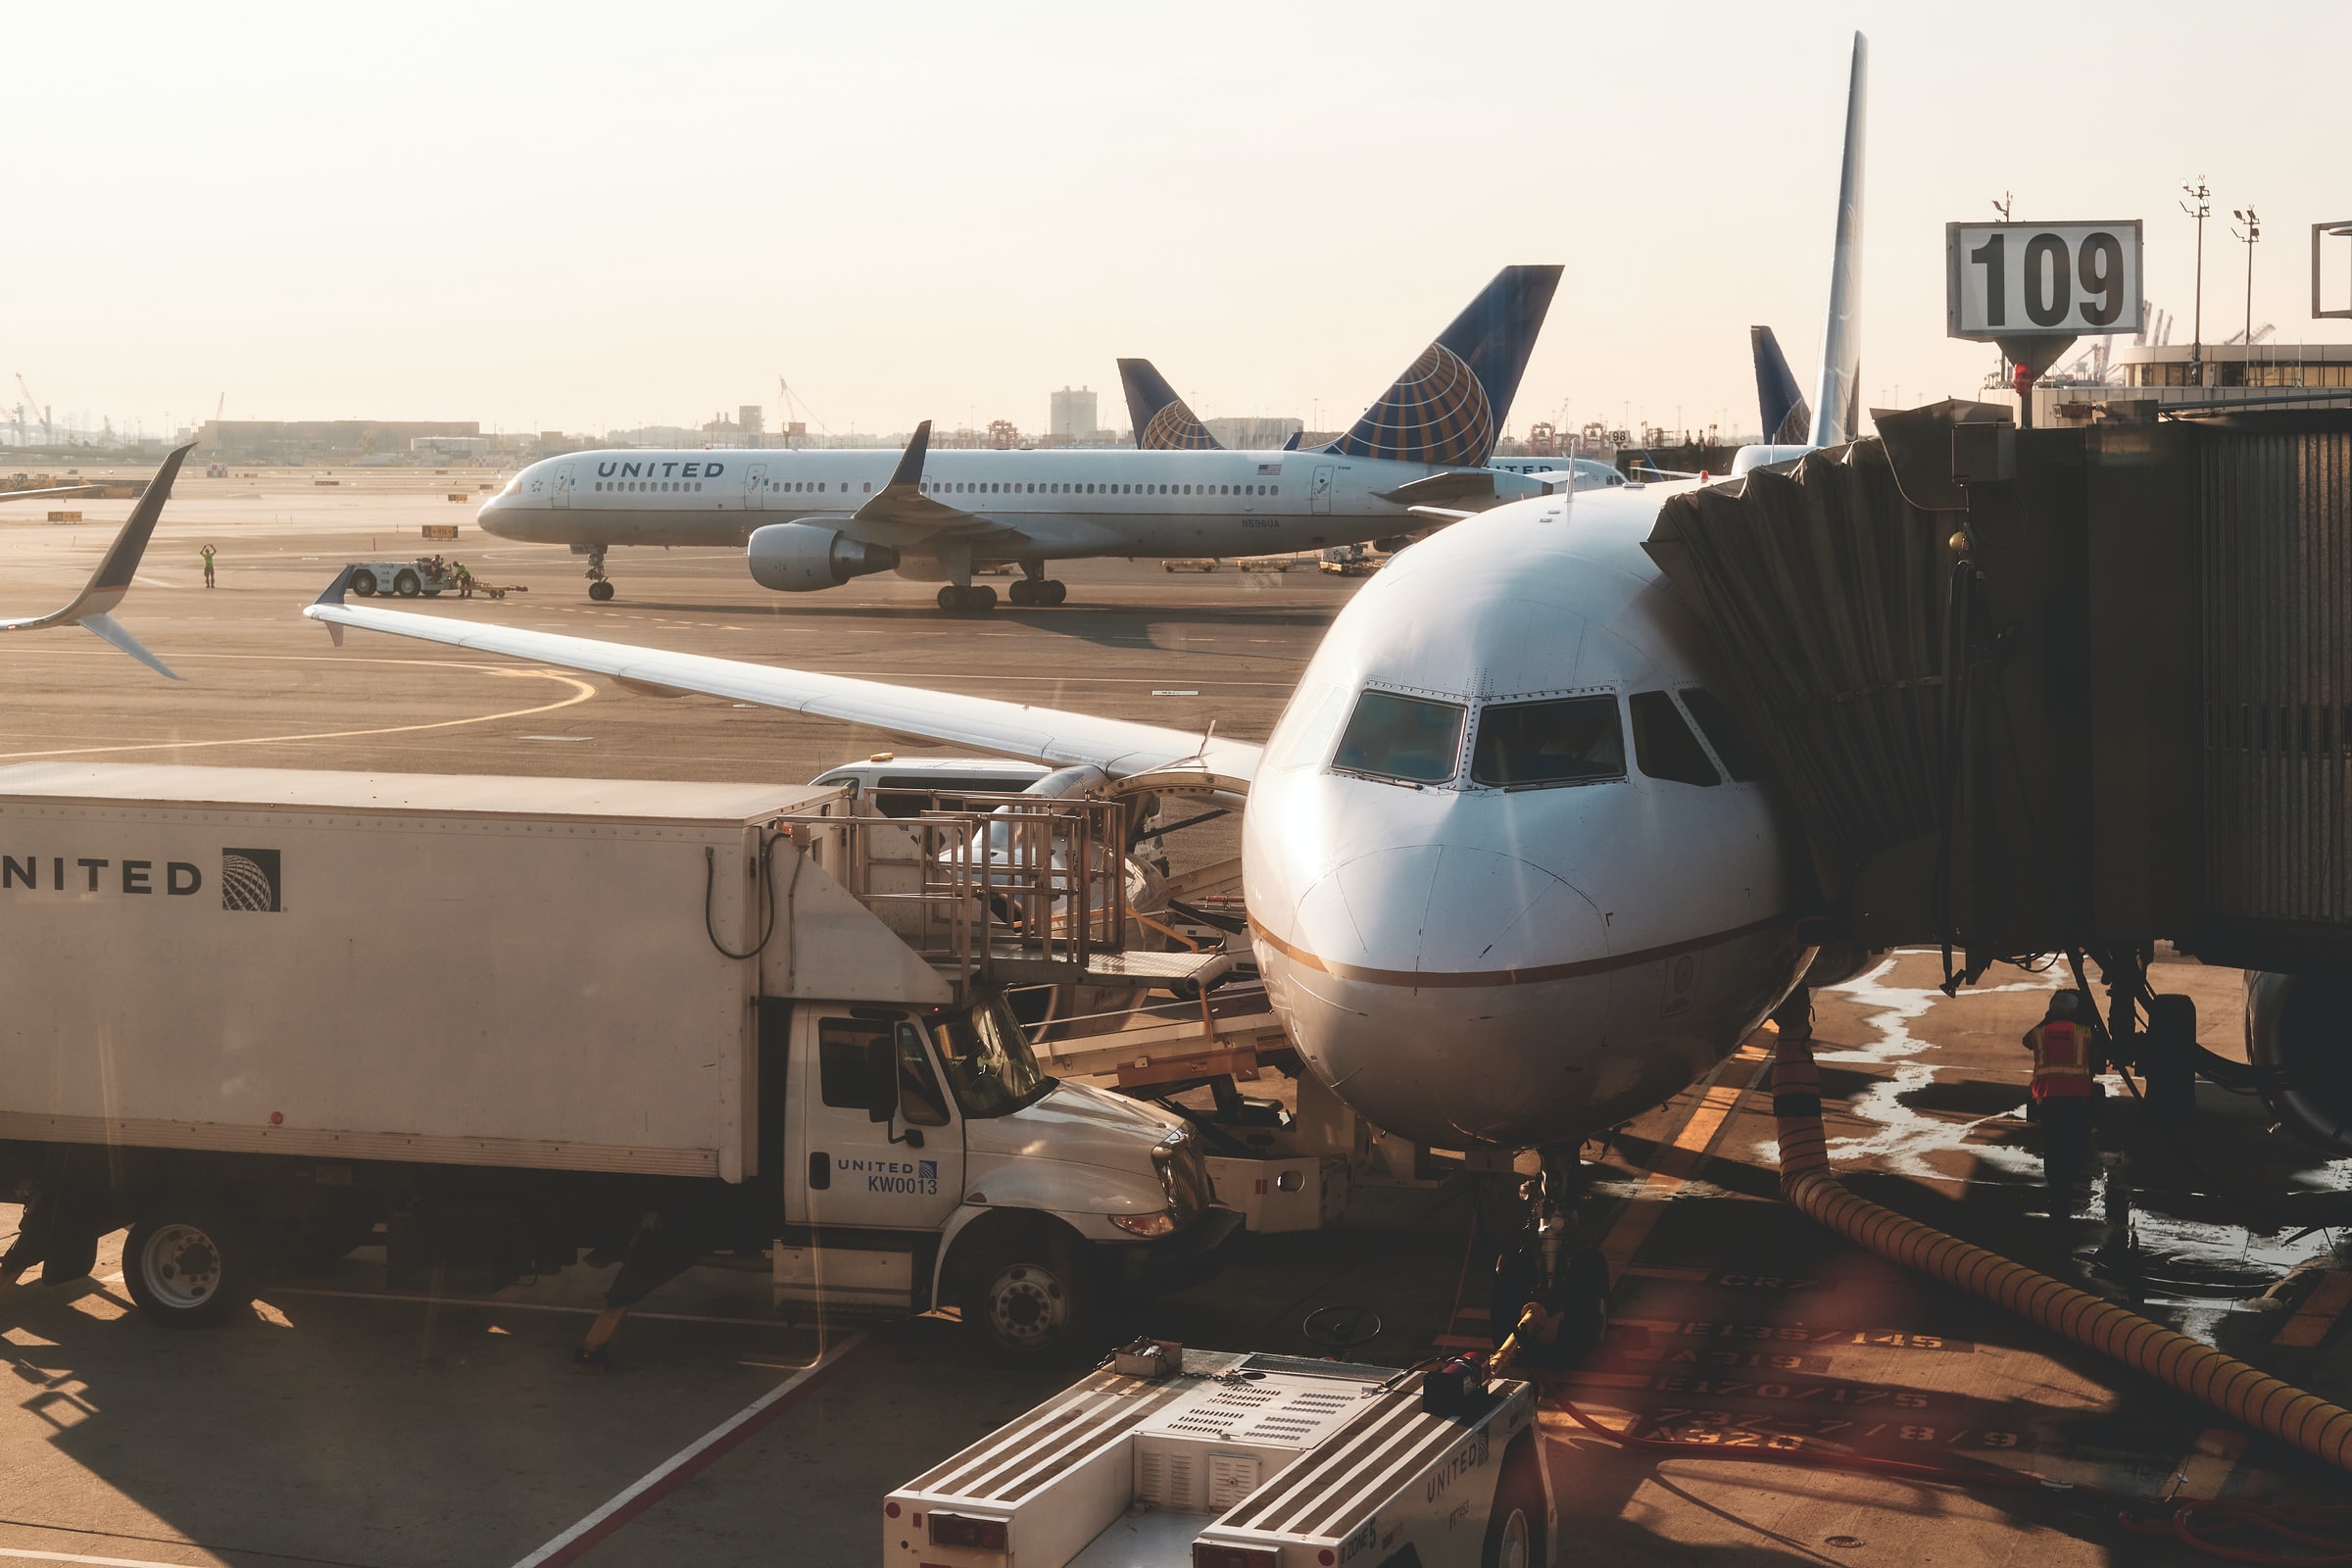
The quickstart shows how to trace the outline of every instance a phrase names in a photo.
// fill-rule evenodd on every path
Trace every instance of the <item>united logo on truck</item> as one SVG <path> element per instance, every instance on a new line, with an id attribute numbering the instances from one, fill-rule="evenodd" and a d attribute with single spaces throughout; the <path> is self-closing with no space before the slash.
<path id="1" fill-rule="evenodd" d="M 221 905 L 225 910 L 256 912 L 280 912 L 280 852 L 275 850 L 224 848 L 221 853 Z"/>

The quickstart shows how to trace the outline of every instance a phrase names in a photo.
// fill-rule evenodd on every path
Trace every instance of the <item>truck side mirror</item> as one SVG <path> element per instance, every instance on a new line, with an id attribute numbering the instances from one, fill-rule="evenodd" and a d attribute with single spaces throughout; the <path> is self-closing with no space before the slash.
<path id="1" fill-rule="evenodd" d="M 876 1038 L 866 1044 L 864 1060 L 867 1108 L 871 1122 L 888 1122 L 896 1117 L 900 1101 L 899 1077 L 896 1047 L 889 1038 Z"/>

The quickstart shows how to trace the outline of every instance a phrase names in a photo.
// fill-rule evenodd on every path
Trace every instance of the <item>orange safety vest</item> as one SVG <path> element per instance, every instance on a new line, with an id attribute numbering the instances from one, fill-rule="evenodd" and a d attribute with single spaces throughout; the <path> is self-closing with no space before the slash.
<path id="1" fill-rule="evenodd" d="M 2025 1044 L 2035 1055 L 2032 1091 L 2034 1100 L 2056 1097 L 2087 1097 L 2093 1093 L 2093 1061 L 2094 1038 L 2089 1029 L 2071 1020 L 2052 1019 L 2035 1026 L 2025 1035 Z"/>

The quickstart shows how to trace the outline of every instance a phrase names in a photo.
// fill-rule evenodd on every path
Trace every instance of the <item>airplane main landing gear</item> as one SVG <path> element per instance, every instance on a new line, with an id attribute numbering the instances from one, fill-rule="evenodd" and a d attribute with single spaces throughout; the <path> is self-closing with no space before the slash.
<path id="1" fill-rule="evenodd" d="M 613 599 L 615 590 L 605 570 L 606 548 L 600 546 L 591 548 L 586 552 L 589 563 L 585 575 L 589 580 L 588 596 L 595 602 L 606 602 Z"/>
<path id="2" fill-rule="evenodd" d="M 1545 1150 L 1543 1175 L 1523 1181 L 1519 1190 L 1526 1219 L 1521 1233 L 1497 1257 L 1490 1294 L 1490 1332 L 1499 1345 L 1533 1308 L 1536 1320 L 1521 1338 L 1522 1354 L 1535 1361 L 1558 1365 L 1579 1360 L 1596 1348 L 1607 1325 L 1610 1283 L 1607 1261 L 1596 1250 L 1574 1246 L 1573 1205 L 1584 1182 L 1576 1149 Z"/>
<path id="3" fill-rule="evenodd" d="M 1014 606 L 1027 608 L 1059 606 L 1066 600 L 1066 584 L 1056 579 L 1031 579 L 1025 578 L 1011 583 L 1007 597 Z"/>
<path id="4" fill-rule="evenodd" d="M 983 614 L 993 612 L 996 607 L 998 597 L 994 588 L 985 584 L 975 584 L 965 588 L 951 584 L 940 588 L 937 598 L 938 607 L 944 612 L 955 613 L 963 612 Z"/>

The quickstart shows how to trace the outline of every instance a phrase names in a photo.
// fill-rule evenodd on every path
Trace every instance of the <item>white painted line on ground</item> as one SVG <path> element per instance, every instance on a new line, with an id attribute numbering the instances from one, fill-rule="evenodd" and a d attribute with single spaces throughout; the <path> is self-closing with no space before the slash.
<path id="1" fill-rule="evenodd" d="M 266 1289 L 265 1295 L 382 1301 L 443 1307 L 459 1307 L 597 1316 L 604 1308 L 554 1303 L 502 1300 L 480 1298 L 436 1298 L 420 1294 L 352 1291 L 281 1286 Z M 781 1319 L 760 1319 L 650 1311 L 631 1309 L 629 1319 L 782 1329 L 791 1326 Z"/>
<path id="2" fill-rule="evenodd" d="M 92 1565 L 96 1568 L 189 1568 L 186 1564 L 164 1563 L 154 1560 L 55 1552 L 31 1549 L 0 1547 L 0 1559 L 26 1560 L 73 1564 Z M 190 1550 L 208 1550 L 190 1542 Z"/>
<path id="3" fill-rule="evenodd" d="M 746 1440 L 808 1394 L 867 1340 L 862 1332 L 848 1337 L 818 1358 L 662 1463 L 594 1511 L 515 1564 L 514 1568 L 560 1568 L 572 1562 Z"/>

